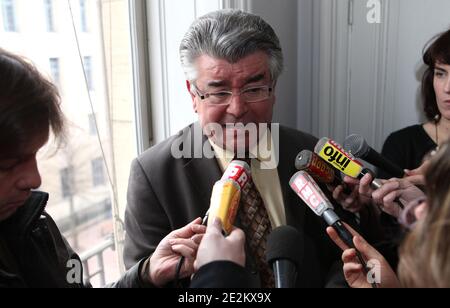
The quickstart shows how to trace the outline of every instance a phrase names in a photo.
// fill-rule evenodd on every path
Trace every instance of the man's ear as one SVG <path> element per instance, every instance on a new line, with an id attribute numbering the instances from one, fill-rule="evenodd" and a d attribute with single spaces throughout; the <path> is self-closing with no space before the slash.
<path id="1" fill-rule="evenodd" d="M 190 82 L 191 81 L 186 80 L 186 83 L 187 89 L 190 95 L 192 100 L 193 108 L 196 114 L 198 112 L 197 109 L 197 102 L 195 98 L 196 97 L 192 92 L 191 90 L 192 86 Z"/>
<path id="2" fill-rule="evenodd" d="M 191 90 L 192 86 L 190 82 L 191 81 L 186 80 L 186 86 L 188 91 L 191 96 L 191 97 L 194 101 L 195 96 L 192 92 Z"/>

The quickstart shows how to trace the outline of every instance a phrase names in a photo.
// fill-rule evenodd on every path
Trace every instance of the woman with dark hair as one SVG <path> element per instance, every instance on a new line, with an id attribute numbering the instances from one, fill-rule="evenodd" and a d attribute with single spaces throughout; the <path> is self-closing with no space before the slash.
<path id="1" fill-rule="evenodd" d="M 47 193 L 33 191 L 41 186 L 41 177 L 37 166 L 36 154 L 48 141 L 51 131 L 57 140 L 64 140 L 64 117 L 61 111 L 59 95 L 55 87 L 37 71 L 31 63 L 0 48 L 0 287 L 28 287 L 77 288 L 84 287 L 81 260 L 64 239 L 52 218 L 44 211 L 49 197 Z M 192 275 L 195 255 L 206 228 L 201 225 L 201 219 L 197 219 L 189 225 L 174 231 L 161 241 L 152 256 L 142 260 L 125 274 L 113 287 L 138 287 L 151 286 L 162 287 L 174 280 L 176 267 L 181 255 L 186 258 L 180 273 L 181 279 Z"/>
<path id="2" fill-rule="evenodd" d="M 428 122 L 422 125 L 414 125 L 393 133 L 387 138 L 383 147 L 382 154 L 404 169 L 411 170 L 418 168 L 428 158 L 428 154 L 433 154 L 450 136 L 450 29 L 434 38 L 426 49 L 423 56 L 423 60 L 427 67 L 422 80 L 422 94 L 424 109 Z M 379 177 L 388 179 L 390 175 L 380 171 Z"/>

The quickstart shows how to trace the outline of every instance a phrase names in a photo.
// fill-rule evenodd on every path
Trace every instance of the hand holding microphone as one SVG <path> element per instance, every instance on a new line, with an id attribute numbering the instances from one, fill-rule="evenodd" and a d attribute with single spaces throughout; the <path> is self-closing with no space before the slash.
<path id="1" fill-rule="evenodd" d="M 183 228 L 173 231 L 160 242 L 148 262 L 147 269 L 148 277 L 142 277 L 147 280 L 152 284 L 158 287 L 162 287 L 171 281 L 188 277 L 193 274 L 194 270 L 193 264 L 196 256 L 198 247 L 207 228 L 201 225 L 201 219 L 198 218 Z M 183 262 L 180 261 L 181 254 Z"/>
<path id="2" fill-rule="evenodd" d="M 399 280 L 387 261 L 377 250 L 370 245 L 354 230 L 350 226 L 346 225 L 347 228 L 351 233 L 353 237 L 354 248 L 351 248 L 342 241 L 335 230 L 331 227 L 327 228 L 327 232 L 330 237 L 343 251 L 342 259 L 344 263 L 343 267 L 345 279 L 351 288 L 372 288 L 374 281 L 378 280 L 379 286 L 383 288 L 399 288 L 400 286 Z M 370 275 L 364 269 L 360 263 L 357 251 L 371 264 Z"/>
<path id="3" fill-rule="evenodd" d="M 303 171 L 299 171 L 290 179 L 290 186 L 312 211 L 318 216 L 323 218 L 328 225 L 332 227 L 337 233 L 340 239 L 349 247 L 354 248 L 353 239 L 352 235 L 338 216 L 334 211 L 334 209 L 331 203 L 320 189 L 319 187 L 312 177 L 307 173 Z M 364 259 L 357 250 L 357 256 L 365 271 L 367 272 L 366 264 Z M 377 284 L 372 284 L 375 289 Z"/>
<path id="4" fill-rule="evenodd" d="M 304 150 L 298 154 L 296 158 L 295 165 L 296 169 L 300 171 L 306 171 L 317 181 L 324 184 L 330 185 L 334 187 L 341 185 L 343 190 L 346 194 L 350 194 L 352 192 L 346 183 L 342 180 L 338 174 L 336 174 L 336 170 L 316 154 L 308 150 Z"/>
<path id="5" fill-rule="evenodd" d="M 347 137 L 344 143 L 344 149 L 356 157 L 364 160 L 388 173 L 393 177 L 398 178 L 402 178 L 405 176 L 405 172 L 399 167 L 383 156 L 368 145 L 366 141 L 363 137 L 359 135 L 354 134 Z"/>
<path id="6" fill-rule="evenodd" d="M 393 179 L 386 181 L 381 188 L 373 192 L 372 195 L 374 202 L 380 206 L 384 212 L 394 217 L 399 218 L 402 212 L 401 209 L 402 209 L 413 201 L 426 197 L 423 191 L 405 179 L 397 179 L 393 178 Z M 399 204 L 400 201 L 403 204 Z"/>
<path id="7" fill-rule="evenodd" d="M 374 173 L 366 168 L 350 154 L 344 151 L 339 144 L 328 138 L 322 138 L 317 144 L 315 148 L 315 153 L 325 161 L 346 175 L 344 182 L 353 187 L 352 192 L 344 191 L 339 185 L 333 192 L 333 198 L 338 202 L 348 211 L 355 213 L 359 212 L 363 207 L 371 203 L 371 194 L 374 188 L 375 190 L 383 184 L 378 180 L 374 180 Z"/>
<path id="8" fill-rule="evenodd" d="M 334 167 L 342 172 L 346 175 L 353 178 L 357 179 L 361 179 L 365 174 L 370 174 L 374 177 L 374 172 L 367 168 L 366 168 L 350 154 L 343 150 L 339 144 L 332 140 L 325 137 L 320 139 L 315 148 L 315 153 Z M 380 180 L 374 178 L 370 185 L 374 189 L 380 188 L 382 184 Z"/>
<path id="9" fill-rule="evenodd" d="M 243 161 L 236 160 L 231 162 L 225 171 L 221 180 L 220 180 L 214 185 L 211 198 L 210 207 L 203 220 L 203 225 L 212 225 L 216 219 L 220 220 L 222 227 L 222 232 L 226 235 L 230 235 L 234 228 L 234 222 L 238 211 L 241 192 L 243 188 L 251 179 L 250 167 Z M 175 281 L 177 285 L 181 277 L 181 272 L 185 262 L 186 256 L 182 255 L 179 259 L 176 269 Z"/>
<path id="10" fill-rule="evenodd" d="M 223 227 L 220 219 L 215 218 L 212 223 L 208 225 L 206 232 L 198 249 L 197 257 L 194 263 L 195 272 L 201 267 L 209 263 L 217 261 L 227 261 L 235 263 L 245 268 L 245 262 L 246 258 L 245 253 L 245 235 L 243 231 L 234 227 L 226 238 L 222 233 Z"/>

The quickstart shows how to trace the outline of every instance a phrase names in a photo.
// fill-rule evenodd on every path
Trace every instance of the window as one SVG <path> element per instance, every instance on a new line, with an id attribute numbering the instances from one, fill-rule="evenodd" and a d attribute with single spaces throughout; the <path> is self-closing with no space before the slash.
<path id="1" fill-rule="evenodd" d="M 88 32 L 87 12 L 87 5 L 86 0 L 79 0 L 80 16 L 80 30 L 83 32 Z"/>
<path id="2" fill-rule="evenodd" d="M 50 72 L 52 79 L 52 80 L 55 84 L 59 86 L 60 84 L 60 65 L 59 58 L 51 58 L 49 59 L 50 67 Z"/>
<path id="3" fill-rule="evenodd" d="M 46 28 L 47 32 L 54 32 L 55 30 L 54 24 L 53 9 L 53 0 L 43 0 L 44 2 L 44 12 L 45 16 Z"/>
<path id="4" fill-rule="evenodd" d="M 94 90 L 93 83 L 93 77 L 92 58 L 89 56 L 87 56 L 83 58 L 83 63 L 86 79 L 87 84 L 89 91 L 93 91 Z"/>
<path id="5" fill-rule="evenodd" d="M 106 184 L 105 177 L 104 169 L 103 160 L 102 158 L 98 158 L 91 161 L 92 168 L 93 187 L 101 186 Z"/>
<path id="6" fill-rule="evenodd" d="M 7 32 L 17 32 L 16 18 L 15 13 L 15 1 L 13 0 L 1 0 L 2 7 L 3 23 L 4 30 Z"/>
<path id="7" fill-rule="evenodd" d="M 89 134 L 92 136 L 96 136 L 97 134 L 96 117 L 96 115 L 94 114 L 89 114 L 88 118 L 89 122 Z"/>
<path id="8" fill-rule="evenodd" d="M 61 170 L 60 173 L 61 189 L 62 197 L 65 199 L 69 198 L 73 196 L 73 190 L 74 192 L 73 185 L 74 181 L 73 180 L 73 169 L 72 167 L 68 167 Z"/>
<path id="9" fill-rule="evenodd" d="M 50 199 L 47 210 L 74 250 L 82 257 L 85 276 L 96 288 L 119 279 L 122 270 L 123 240 L 122 222 L 126 199 L 130 163 L 137 155 L 135 132 L 134 88 L 131 40 L 130 3 L 136 1 L 120 0 L 69 0 L 65 1 L 51 0 L 0 0 L 0 32 L 3 32 L 3 25 L 16 25 L 14 12 L 23 7 L 24 16 L 42 15 L 40 30 L 36 28 L 36 18 L 22 18 L 23 30 L 13 35 L 0 35 L 0 45 L 12 52 L 23 55 L 37 65 L 38 70 L 52 78 L 52 82 L 65 90 L 61 92 L 61 108 L 65 114 L 67 135 L 65 142 L 61 145 L 51 142 L 39 152 L 38 160 L 42 181 L 41 190 L 49 193 Z M 79 39 L 74 35 L 73 22 L 77 25 L 75 33 Z M 57 30 L 49 36 L 47 30 Z M 95 117 L 99 125 L 98 132 L 95 125 Z M 103 266 L 96 264 L 101 259 Z M 111 187 L 109 177 L 115 185 Z M 95 92 L 89 91 L 95 87 Z"/>

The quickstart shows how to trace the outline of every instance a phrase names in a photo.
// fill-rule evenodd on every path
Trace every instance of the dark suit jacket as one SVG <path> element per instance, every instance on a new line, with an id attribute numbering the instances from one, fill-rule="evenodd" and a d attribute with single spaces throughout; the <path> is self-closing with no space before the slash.
<path id="1" fill-rule="evenodd" d="M 222 173 L 215 158 L 185 158 L 175 159 L 171 153 L 172 143 L 183 141 L 183 146 L 190 146 L 190 151 L 201 151 L 202 143 L 195 144 L 189 133 L 200 129 L 200 124 L 194 123 L 176 135 L 150 149 L 132 163 L 128 192 L 128 202 L 125 219 L 126 235 L 124 256 L 126 267 L 131 267 L 154 251 L 160 241 L 173 230 L 181 228 L 198 217 L 203 217 L 208 210 L 213 186 L 221 177 Z M 287 224 L 299 229 L 305 237 L 305 245 L 303 265 L 299 275 L 298 287 L 322 287 L 328 284 L 345 285 L 341 272 L 342 268 L 336 267 L 331 279 L 330 270 L 335 262 L 340 259 L 340 252 L 327 236 L 325 230 L 326 226 L 321 219 L 315 215 L 289 187 L 289 180 L 296 171 L 294 164 L 297 154 L 304 149 L 312 150 L 317 142 L 317 138 L 295 130 L 280 126 L 279 154 L 280 160 L 278 169 L 284 201 Z M 249 269 L 255 276 L 255 283 L 259 281 L 252 258 L 248 258 Z M 202 140 L 210 146 L 205 136 Z M 336 281 L 336 270 L 339 274 Z"/>

